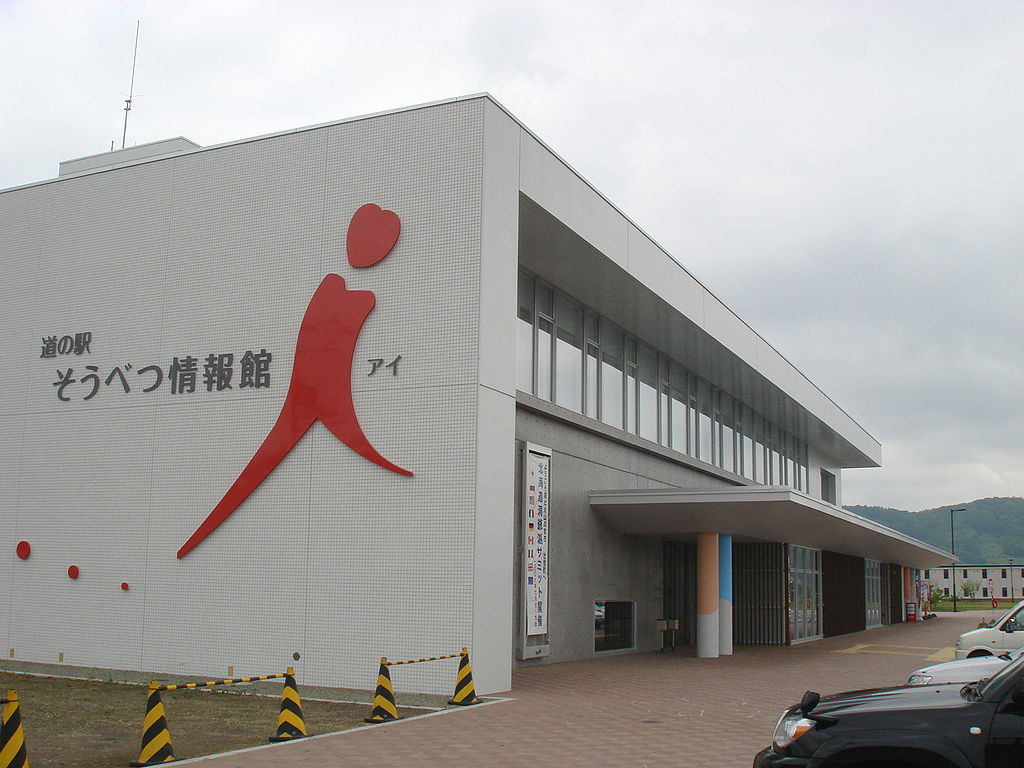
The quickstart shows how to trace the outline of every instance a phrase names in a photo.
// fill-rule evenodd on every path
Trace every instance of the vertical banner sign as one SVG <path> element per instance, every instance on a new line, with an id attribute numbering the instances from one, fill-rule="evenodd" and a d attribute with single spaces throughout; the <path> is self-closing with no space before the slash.
<path id="1" fill-rule="evenodd" d="M 526 635 L 543 635 L 547 633 L 548 593 L 548 539 L 550 491 L 550 470 L 551 450 L 526 442 L 524 450 L 523 485 L 524 555 L 524 594 Z"/>

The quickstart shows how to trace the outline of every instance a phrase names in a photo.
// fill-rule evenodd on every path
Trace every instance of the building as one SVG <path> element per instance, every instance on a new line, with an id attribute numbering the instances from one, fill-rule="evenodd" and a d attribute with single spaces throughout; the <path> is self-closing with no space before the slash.
<path id="1" fill-rule="evenodd" d="M 992 597 L 1017 600 L 1024 599 L 1024 570 L 1019 563 L 1015 566 L 1012 560 L 1005 563 L 983 564 L 945 564 L 925 570 L 922 575 L 924 582 L 930 584 L 944 596 L 950 597 L 955 593 L 958 598 L 964 598 L 963 584 L 973 584 L 978 588 L 973 597 L 980 599 Z"/>
<path id="2" fill-rule="evenodd" d="M 0 242 L 7 271 L 2 290 L 2 496 L 0 581 L 12 599 L 0 623 L 11 659 L 184 675 L 260 674 L 294 662 L 302 682 L 371 689 L 380 657 L 419 658 L 470 649 L 478 692 L 506 690 L 513 667 L 660 648 L 667 626 L 702 657 L 728 653 L 737 644 L 787 644 L 902 620 L 916 570 L 950 560 L 950 555 L 843 510 L 842 469 L 879 465 L 879 443 L 491 97 L 480 95 L 207 147 L 179 139 L 63 162 L 57 178 L 0 192 Z M 396 669 L 398 691 L 447 692 L 453 671 L 440 662 Z"/>

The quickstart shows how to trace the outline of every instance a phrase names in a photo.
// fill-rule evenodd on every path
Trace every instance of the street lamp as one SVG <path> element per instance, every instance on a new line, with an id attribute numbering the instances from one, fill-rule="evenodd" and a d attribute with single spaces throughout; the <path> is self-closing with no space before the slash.
<path id="1" fill-rule="evenodd" d="M 952 585 L 953 611 L 957 612 L 956 579 L 955 546 L 954 529 L 954 521 L 953 512 L 965 511 L 965 508 L 958 508 L 954 509 L 950 509 L 950 524 L 951 546 L 951 554 L 955 557 L 951 565 L 952 569 Z"/>

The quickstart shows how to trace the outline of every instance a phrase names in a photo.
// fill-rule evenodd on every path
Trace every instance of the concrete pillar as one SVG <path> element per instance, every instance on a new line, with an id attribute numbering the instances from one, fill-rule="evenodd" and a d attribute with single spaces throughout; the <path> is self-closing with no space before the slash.
<path id="1" fill-rule="evenodd" d="M 697 535 L 697 657 L 714 658 L 719 657 L 719 539 L 717 532 L 702 532 Z"/>
<path id="2" fill-rule="evenodd" d="M 731 655 L 733 651 L 733 604 L 732 561 L 732 535 L 719 534 L 719 651 L 721 655 Z"/>

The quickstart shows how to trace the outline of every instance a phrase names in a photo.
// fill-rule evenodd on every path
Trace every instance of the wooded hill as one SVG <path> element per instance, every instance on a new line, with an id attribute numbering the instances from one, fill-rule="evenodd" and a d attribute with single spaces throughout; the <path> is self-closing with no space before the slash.
<path id="1" fill-rule="evenodd" d="M 849 511 L 875 521 L 946 551 L 950 551 L 950 509 L 965 509 L 954 513 L 954 528 L 956 552 L 962 563 L 992 563 L 1005 562 L 1009 557 L 1024 565 L 1024 497 L 988 498 L 916 512 L 889 508 L 853 505 L 846 507 Z"/>

